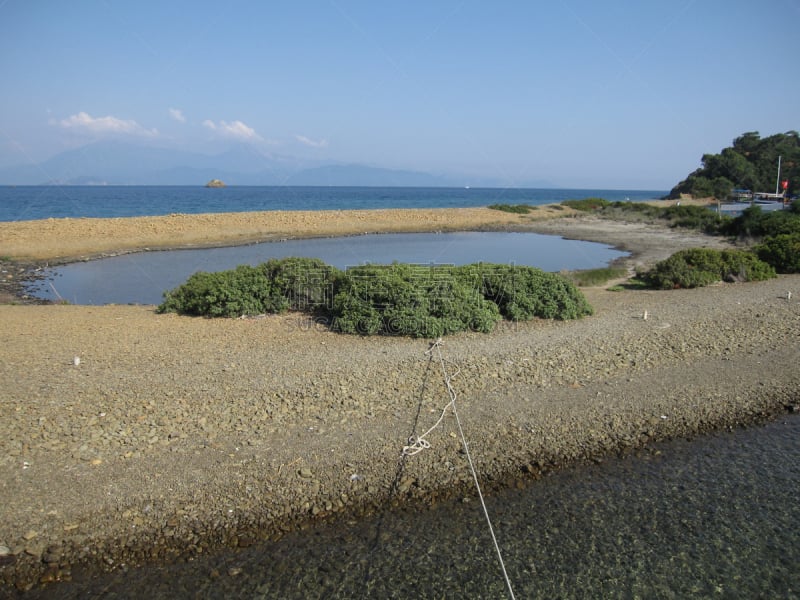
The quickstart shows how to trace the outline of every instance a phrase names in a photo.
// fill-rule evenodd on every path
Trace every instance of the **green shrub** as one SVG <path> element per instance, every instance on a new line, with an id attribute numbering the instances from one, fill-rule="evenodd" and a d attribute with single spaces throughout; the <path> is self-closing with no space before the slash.
<path id="1" fill-rule="evenodd" d="M 785 234 L 800 233 L 800 214 L 791 209 L 763 212 L 759 206 L 755 205 L 744 210 L 741 215 L 732 220 L 725 229 L 724 233 L 740 237 L 753 237 L 757 238 Z"/>
<path id="2" fill-rule="evenodd" d="M 534 207 L 528 205 L 522 204 L 511 205 L 509 204 L 493 204 L 488 206 L 488 208 L 505 212 L 521 214 L 529 214 Z"/>
<path id="3" fill-rule="evenodd" d="M 611 209 L 623 212 L 630 212 L 643 214 L 650 217 L 662 217 L 664 209 L 660 207 L 654 206 L 645 202 L 617 201 L 606 207 L 606 210 Z"/>
<path id="4" fill-rule="evenodd" d="M 610 280 L 625 277 L 627 274 L 627 269 L 623 267 L 604 267 L 606 268 L 589 269 L 564 273 L 563 276 L 572 282 L 577 286 L 584 287 L 598 286 L 604 284 Z"/>
<path id="5" fill-rule="evenodd" d="M 228 271 L 210 273 L 204 272 L 195 273 L 181 286 L 164 294 L 165 301 L 156 309 L 161 313 L 170 312 L 201 316 L 226 317 L 261 314 L 267 312 L 282 312 L 288 308 L 288 302 L 260 268 L 247 265 L 243 265 Z"/>
<path id="6" fill-rule="evenodd" d="M 259 266 L 275 288 L 288 302 L 288 308 L 294 310 L 309 311 L 324 310 L 329 307 L 333 297 L 336 281 L 342 275 L 341 271 L 316 258 L 305 258 L 290 257 L 281 259 L 271 259 Z"/>
<path id="7" fill-rule="evenodd" d="M 725 225 L 731 218 L 727 216 L 719 216 L 717 212 L 706 206 L 688 205 L 675 205 L 666 207 L 656 206 L 643 202 L 616 202 L 601 209 L 604 217 L 626 220 L 638 220 L 647 219 L 665 221 L 672 227 L 679 227 L 695 229 L 710 234 L 718 234 Z"/>
<path id="8" fill-rule="evenodd" d="M 607 199 L 592 197 L 590 198 L 566 200 L 561 202 L 561 205 L 569 207 L 579 211 L 590 212 L 604 208 L 612 204 Z"/>
<path id="9" fill-rule="evenodd" d="M 434 337 L 469 329 L 484 332 L 491 331 L 500 316 L 496 306 L 486 301 L 477 288 L 471 287 L 455 276 L 459 268 L 447 266 L 420 266 L 396 263 L 391 265 L 370 265 L 349 269 L 340 279 L 333 302 L 332 328 L 341 332 L 368 335 L 375 334 L 406 335 L 416 337 Z"/>
<path id="10" fill-rule="evenodd" d="M 560 276 L 534 268 L 480 263 L 458 267 L 432 267 L 401 264 L 364 266 L 348 270 L 340 281 L 333 304 L 332 327 L 337 331 L 367 335 L 376 334 L 407 335 L 417 337 L 434 337 L 464 330 L 489 332 L 502 317 L 512 320 L 527 320 L 537 317 L 551 319 L 572 319 L 591 314 L 592 310 L 585 298 L 572 283 Z"/>
<path id="11" fill-rule="evenodd" d="M 536 317 L 562 320 L 579 318 L 591 314 L 592 310 L 582 293 L 570 282 L 562 276 L 532 267 L 478 263 L 460 268 L 460 276 L 472 286 L 478 286 L 485 298 L 494 302 L 504 318 L 515 321 L 524 321 Z"/>
<path id="12" fill-rule="evenodd" d="M 326 315 L 334 331 L 366 335 L 376 334 L 421 337 L 436 337 L 464 330 L 489 332 L 503 316 L 513 320 L 525 320 L 537 317 L 552 319 L 569 319 L 591 314 L 591 308 L 577 288 L 563 277 L 534 268 L 486 264 L 467 265 L 463 267 L 398 264 L 361 266 L 342 272 L 316 259 L 291 259 L 271 260 L 256 267 L 241 266 L 229 271 L 193 274 L 184 284 L 165 294 L 165 299 L 157 311 L 217 317 L 231 317 L 279 312 L 294 309 Z"/>
<path id="13" fill-rule="evenodd" d="M 725 228 L 731 219 L 731 217 L 719 214 L 710 208 L 705 206 L 689 205 L 674 205 L 661 209 L 661 218 L 665 219 L 670 221 L 671 226 L 695 229 L 711 234 L 717 234 Z"/>
<path id="14" fill-rule="evenodd" d="M 677 252 L 667 259 L 656 264 L 653 269 L 643 276 L 646 282 L 652 287 L 659 289 L 692 288 L 705 286 L 718 281 L 756 281 L 775 277 L 774 269 L 751 252 L 735 250 L 689 249 Z"/>
<path id="15" fill-rule="evenodd" d="M 778 273 L 800 273 L 800 232 L 788 234 L 781 234 L 764 238 L 763 243 L 753 248 L 760 259 L 774 267 Z"/>
<path id="16" fill-rule="evenodd" d="M 310 310 L 325 306 L 332 296 L 334 282 L 340 271 L 317 259 L 295 258 L 270 260 L 258 266 L 241 265 L 232 270 L 211 273 L 203 272 L 195 273 L 181 286 L 164 294 L 164 301 L 157 309 L 159 313 L 172 312 L 196 316 L 231 317 L 283 312 L 289 309 Z"/>

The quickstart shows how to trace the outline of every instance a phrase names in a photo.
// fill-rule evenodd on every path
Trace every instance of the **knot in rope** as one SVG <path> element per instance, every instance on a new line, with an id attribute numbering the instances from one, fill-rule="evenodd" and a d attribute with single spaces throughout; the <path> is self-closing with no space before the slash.
<path id="1" fill-rule="evenodd" d="M 426 438 L 430 434 L 441 424 L 449 408 L 455 410 L 455 402 L 457 395 L 451 384 L 451 379 L 460 373 L 460 368 L 456 365 L 454 365 L 456 369 L 454 373 L 448 374 L 446 369 L 445 362 L 442 356 L 440 348 L 443 343 L 441 336 L 431 343 L 425 354 L 432 357 L 435 349 L 441 364 L 444 380 L 450 400 L 442 409 L 439 417 L 432 427 L 421 435 L 417 436 L 412 435 L 408 439 L 408 445 L 404 446 L 401 453 L 406 456 L 412 456 L 426 449 L 431 448 L 431 444 Z"/>

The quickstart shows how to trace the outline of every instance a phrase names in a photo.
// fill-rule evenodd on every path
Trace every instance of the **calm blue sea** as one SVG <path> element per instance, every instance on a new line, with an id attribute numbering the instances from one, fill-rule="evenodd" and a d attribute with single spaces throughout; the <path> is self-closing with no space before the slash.
<path id="1" fill-rule="evenodd" d="M 186 214 L 283 210 L 297 210 L 472 207 L 499 203 L 539 205 L 589 197 L 601 197 L 611 201 L 622 200 L 638 201 L 659 198 L 668 192 L 661 190 L 544 189 L 494 188 L 331 187 L 240 186 L 215 189 L 193 186 L 0 186 L 0 221 L 13 221 L 57 218 L 154 216 L 176 213 Z"/>

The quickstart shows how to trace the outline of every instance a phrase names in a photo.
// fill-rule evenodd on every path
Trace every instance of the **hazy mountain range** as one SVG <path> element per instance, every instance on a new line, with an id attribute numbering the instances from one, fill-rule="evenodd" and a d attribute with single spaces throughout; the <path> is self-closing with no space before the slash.
<path id="1" fill-rule="evenodd" d="M 505 184 L 500 181 L 487 178 L 470 179 L 437 175 L 417 171 L 395 170 L 355 164 L 338 164 L 300 159 L 295 157 L 263 153 L 251 146 L 242 144 L 232 146 L 221 154 L 211 155 L 112 141 L 101 141 L 76 149 L 63 152 L 39 164 L 0 168 L 0 185 L 203 185 L 211 179 L 220 179 L 228 185 L 297 185 L 320 186 L 415 186 L 426 187 L 447 186 L 460 187 L 465 185 L 492 187 Z M 554 187 L 543 181 L 526 182 L 525 187 Z"/>

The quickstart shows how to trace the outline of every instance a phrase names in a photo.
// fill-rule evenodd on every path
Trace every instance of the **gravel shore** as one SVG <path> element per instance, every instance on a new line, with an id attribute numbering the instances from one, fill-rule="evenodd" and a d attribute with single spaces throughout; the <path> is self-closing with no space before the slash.
<path id="1" fill-rule="evenodd" d="M 241 244 L 298 237 L 357 235 L 367 233 L 451 231 L 501 227 L 506 224 L 520 222 L 520 215 L 480 207 L 473 208 L 298 211 L 281 211 L 205 214 L 175 214 L 164 216 L 118 218 L 69 218 L 32 221 L 0 222 L 0 255 L 20 259 L 47 260 L 82 259 L 148 249 L 204 247 Z M 557 214 L 572 214 L 570 209 L 559 210 L 551 206 L 538 208 L 527 220 L 549 218 Z"/>
<path id="2" fill-rule="evenodd" d="M 24 588 L 74 576 L 81 570 L 111 569 L 126 564 L 190 558 L 226 547 L 244 546 L 314 522 L 363 514 L 394 504 L 473 494 L 471 478 L 451 412 L 427 438 L 431 447 L 411 457 L 401 455 L 409 437 L 431 428 L 448 400 L 439 362 L 426 341 L 401 338 L 365 338 L 335 334 L 299 314 L 247 319 L 204 319 L 155 314 L 153 306 L 38 306 L 0 304 L 0 582 Z M 800 276 L 781 276 L 777 280 L 748 284 L 722 284 L 698 290 L 608 292 L 602 288 L 584 290 L 596 314 L 576 322 L 501 323 L 492 334 L 467 333 L 446 337 L 440 349 L 452 372 L 461 421 L 483 484 L 489 489 L 533 478 L 547 471 L 639 447 L 655 441 L 769 419 L 800 402 Z M 620 245 L 635 253 L 626 263 L 632 268 L 663 258 L 681 247 L 724 244 L 720 240 L 651 227 L 568 218 L 539 223 L 514 215 L 480 227 L 525 228 Z M 35 242 L 19 249 L 7 256 L 32 258 Z M 106 252 L 105 241 L 85 245 L 86 255 Z M 393 222 L 394 230 L 414 230 L 414 222 Z M 49 258 L 75 256 L 50 252 Z"/>

